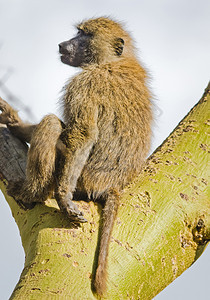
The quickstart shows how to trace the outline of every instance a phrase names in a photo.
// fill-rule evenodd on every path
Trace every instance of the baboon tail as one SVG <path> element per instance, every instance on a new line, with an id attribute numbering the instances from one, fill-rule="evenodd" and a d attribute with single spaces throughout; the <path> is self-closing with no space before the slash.
<path id="1" fill-rule="evenodd" d="M 97 266 L 95 276 L 93 280 L 93 287 L 94 291 L 97 295 L 102 297 L 106 292 L 107 284 L 107 260 L 108 254 L 109 244 L 114 223 L 116 217 L 119 204 L 119 194 L 116 190 L 112 189 L 107 193 L 106 198 L 105 206 L 102 213 L 102 223 L 101 234 L 99 238 L 99 248 Z"/>

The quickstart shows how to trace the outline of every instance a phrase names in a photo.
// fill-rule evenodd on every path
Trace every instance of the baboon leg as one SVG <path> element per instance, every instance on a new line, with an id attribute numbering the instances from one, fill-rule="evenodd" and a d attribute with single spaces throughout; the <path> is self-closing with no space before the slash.
<path id="1" fill-rule="evenodd" d="M 110 238 L 111 238 L 112 231 L 116 217 L 119 204 L 119 193 L 118 191 L 114 189 L 110 189 L 105 196 L 105 204 L 104 208 L 102 212 L 102 225 L 98 245 L 99 243 L 98 256 L 97 267 L 96 271 L 95 276 L 93 279 L 93 288 L 96 293 L 100 296 L 104 295 L 106 291 L 107 271 L 107 261 Z"/>
<path id="2" fill-rule="evenodd" d="M 54 183 L 54 178 L 56 158 L 57 156 L 56 145 L 62 131 L 62 123 L 56 116 L 51 114 L 44 117 L 42 121 L 38 124 L 34 131 L 31 139 L 31 143 L 27 159 L 26 176 L 25 181 L 17 184 L 9 189 L 9 193 L 17 199 L 22 201 L 26 203 L 37 202 L 41 202 L 47 199 L 52 190 L 52 187 Z"/>

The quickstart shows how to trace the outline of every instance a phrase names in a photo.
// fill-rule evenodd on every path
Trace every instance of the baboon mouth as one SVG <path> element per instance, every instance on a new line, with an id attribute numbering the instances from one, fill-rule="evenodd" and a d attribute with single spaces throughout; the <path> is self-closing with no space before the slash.
<path id="1" fill-rule="evenodd" d="M 67 54 L 61 54 L 61 57 L 60 55 L 61 59 L 64 58 L 69 58 L 71 56 Z"/>
<path id="2" fill-rule="evenodd" d="M 61 61 L 64 63 L 69 63 L 70 61 L 70 55 L 66 54 L 62 54 L 60 57 Z"/>

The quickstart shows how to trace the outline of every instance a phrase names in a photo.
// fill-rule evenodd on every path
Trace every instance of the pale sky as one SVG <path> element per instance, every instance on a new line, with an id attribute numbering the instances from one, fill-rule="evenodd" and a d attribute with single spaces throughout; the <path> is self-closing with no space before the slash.
<path id="1" fill-rule="evenodd" d="M 206 0 L 108 0 L 104 1 L 88 0 L 79 0 L 75 1 L 65 0 L 0 0 L 0 80 L 9 73 L 10 75 L 5 82 L 6 86 L 24 105 L 29 106 L 38 122 L 46 114 L 51 112 L 59 114 L 57 103 L 60 91 L 66 80 L 76 72 L 74 68 L 61 64 L 58 53 L 58 43 L 71 38 L 75 31 L 73 25 L 82 19 L 97 16 L 112 16 L 116 19 L 123 21 L 135 40 L 140 58 L 151 74 L 151 87 L 155 97 L 155 102 L 158 107 L 155 111 L 156 121 L 153 131 L 153 142 L 151 152 L 161 143 L 200 98 L 209 81 L 210 57 L 210 1 Z M 18 230 L 4 197 L 0 193 L 0 237 L 1 241 L 0 254 L 0 300 L 7 300 L 11 294 L 18 280 L 24 264 L 24 253 L 22 248 Z M 207 249 L 197 262 L 154 299 L 158 300 L 189 300 L 206 299 L 210 294 L 210 246 Z M 7 95 L 0 86 L 0 95 L 7 100 Z M 28 118 L 28 114 L 20 113 L 24 118 Z M 17 105 L 16 109 L 21 109 L 21 105 Z"/>

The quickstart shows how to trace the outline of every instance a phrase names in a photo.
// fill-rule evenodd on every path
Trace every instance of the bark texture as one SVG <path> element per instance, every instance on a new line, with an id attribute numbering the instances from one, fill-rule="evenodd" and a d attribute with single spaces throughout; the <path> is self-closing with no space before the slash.
<path id="1" fill-rule="evenodd" d="M 210 84 L 200 101 L 179 124 L 171 134 L 148 160 L 145 168 L 136 180 L 130 186 L 126 188 L 120 200 L 120 206 L 110 245 L 108 264 L 108 288 L 107 299 L 151 299 L 175 279 L 195 261 L 202 253 L 210 239 L 210 207 L 207 166 L 209 150 L 209 138 Z M 45 205 L 37 204 L 32 210 L 25 210 L 18 205 L 15 200 L 7 195 L 6 188 L 7 182 L 15 181 L 24 176 L 27 150 L 27 146 L 12 136 L 7 128 L 1 126 L 0 131 L 0 187 L 9 204 L 19 229 L 26 256 L 25 267 L 10 299 L 95 299 L 91 289 L 91 275 L 95 269 L 94 261 L 97 254 L 97 241 L 100 234 L 100 221 L 101 207 L 97 203 L 78 201 L 78 207 L 84 212 L 88 222 L 79 226 L 72 223 L 60 212 L 55 200 L 49 199 Z"/>

